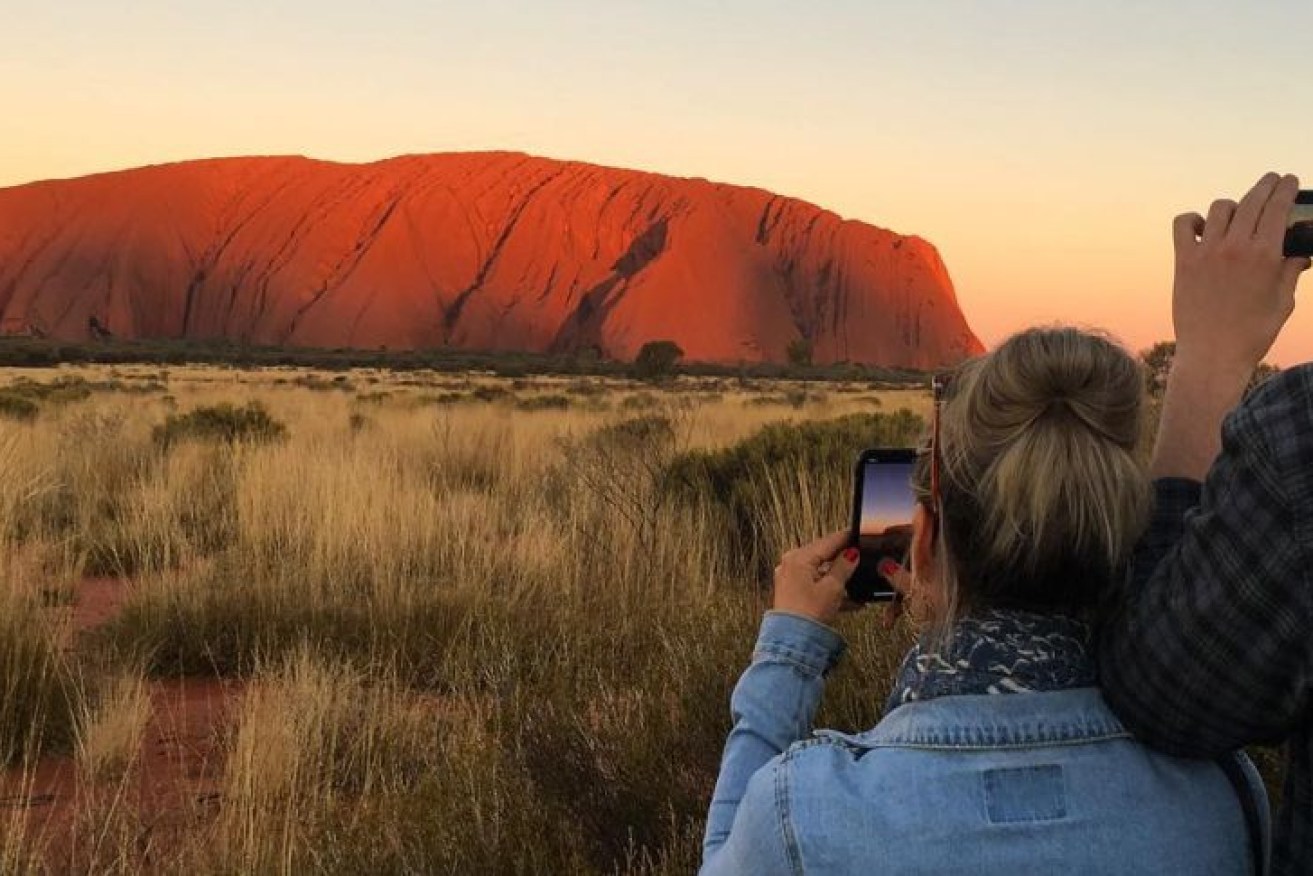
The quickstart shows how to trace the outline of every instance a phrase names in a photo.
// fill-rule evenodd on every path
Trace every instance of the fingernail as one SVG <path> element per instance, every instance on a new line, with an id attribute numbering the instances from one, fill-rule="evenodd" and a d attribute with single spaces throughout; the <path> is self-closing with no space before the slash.
<path id="1" fill-rule="evenodd" d="M 898 573 L 901 568 L 899 564 L 890 558 L 883 558 L 878 567 L 878 573 L 887 578 L 892 577 Z"/>
<path id="2" fill-rule="evenodd" d="M 850 563 L 854 563 L 857 562 L 859 555 L 858 549 L 854 547 L 850 547 L 844 550 L 842 555 L 845 560 Z"/>

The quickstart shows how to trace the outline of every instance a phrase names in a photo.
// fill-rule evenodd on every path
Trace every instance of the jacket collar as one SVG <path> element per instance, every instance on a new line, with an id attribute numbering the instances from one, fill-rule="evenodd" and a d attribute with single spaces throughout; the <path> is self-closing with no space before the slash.
<path id="1" fill-rule="evenodd" d="M 842 744 L 858 753 L 879 748 L 910 748 L 944 750 L 978 750 L 1069 745 L 1132 737 L 1106 704 L 1098 688 L 1086 687 L 1049 692 L 1039 696 L 996 696 L 984 694 L 944 697 L 933 701 L 912 702 L 886 716 L 875 728 L 855 735 L 831 730 L 815 730 L 815 736 Z"/>

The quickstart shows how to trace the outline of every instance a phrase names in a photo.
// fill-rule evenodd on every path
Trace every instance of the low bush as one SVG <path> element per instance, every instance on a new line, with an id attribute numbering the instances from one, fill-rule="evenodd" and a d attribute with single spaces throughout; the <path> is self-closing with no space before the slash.
<path id="1" fill-rule="evenodd" d="M 489 403 L 501 401 L 509 399 L 513 397 L 513 393 L 504 387 L 489 385 L 479 386 L 470 393 L 470 400 Z"/>
<path id="2" fill-rule="evenodd" d="M 660 399 L 654 393 L 646 392 L 641 392 L 632 395 L 626 396 L 623 400 L 620 405 L 621 410 L 628 411 L 647 411 L 660 407 Z"/>
<path id="3" fill-rule="evenodd" d="M 826 401 L 827 397 L 825 393 L 800 389 L 790 389 L 782 393 L 750 396 L 744 403 L 751 406 L 787 406 L 799 409 L 810 403 L 820 404 Z"/>
<path id="4" fill-rule="evenodd" d="M 295 378 L 290 382 L 294 385 L 314 391 L 353 391 L 354 387 L 350 380 L 344 375 L 336 375 L 330 380 L 314 374 L 304 374 Z"/>
<path id="5" fill-rule="evenodd" d="M 39 412 L 39 405 L 30 398 L 8 392 L 0 393 L 0 417 L 11 420 L 23 422 L 30 422 L 36 419 Z"/>
<path id="6" fill-rule="evenodd" d="M 716 507 L 722 514 L 726 537 L 736 561 L 754 565 L 759 576 L 766 574 L 783 545 L 777 543 L 780 533 L 772 526 L 771 516 L 780 505 L 782 491 L 796 493 L 795 487 L 810 488 L 825 496 L 817 509 L 823 529 L 845 520 L 853 466 L 860 451 L 871 447 L 913 446 L 926 428 L 921 418 L 905 408 L 892 413 L 855 414 L 827 421 L 771 424 L 742 442 L 718 451 L 691 451 L 674 458 L 667 470 L 663 487 L 691 505 Z"/>
<path id="7" fill-rule="evenodd" d="M 79 700 L 74 671 L 54 632 L 45 621 L 39 603 L 21 592 L 9 581 L 0 579 L 0 768 L 5 768 L 43 750 L 62 750 L 71 745 L 75 734 Z"/>
<path id="8" fill-rule="evenodd" d="M 571 383 L 567 390 L 571 394 L 589 398 L 606 395 L 607 388 L 601 383 L 595 381 L 579 379 Z"/>
<path id="9" fill-rule="evenodd" d="M 107 389 L 112 387 L 107 384 L 91 384 L 81 377 L 71 376 L 61 376 L 48 383 L 35 382 L 27 378 L 17 378 L 5 389 L 6 393 L 33 401 L 49 402 L 55 404 L 80 401 L 90 397 L 94 388 Z"/>
<path id="10" fill-rule="evenodd" d="M 432 395 L 421 396 L 419 400 L 421 403 L 439 406 L 449 406 L 464 403 L 470 401 L 470 396 L 462 392 L 443 392 Z"/>
<path id="11" fill-rule="evenodd" d="M 572 405 L 568 396 L 557 394 L 548 394 L 527 397 L 516 401 L 515 408 L 522 411 L 566 410 Z"/>
<path id="12" fill-rule="evenodd" d="M 170 414 L 164 423 L 155 427 L 151 435 L 157 444 L 166 448 L 179 441 L 189 439 L 219 441 L 234 443 L 241 441 L 262 442 L 282 439 L 287 433 L 285 425 L 273 418 L 261 403 L 252 401 L 242 408 L 226 403 L 196 408 L 184 414 Z"/>

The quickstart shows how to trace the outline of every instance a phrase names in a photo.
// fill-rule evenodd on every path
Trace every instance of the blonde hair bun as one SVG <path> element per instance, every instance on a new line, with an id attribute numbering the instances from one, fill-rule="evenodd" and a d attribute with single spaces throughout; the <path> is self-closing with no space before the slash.
<path id="1" fill-rule="evenodd" d="M 992 352 L 962 365 L 942 411 L 944 549 L 952 558 L 947 573 L 955 601 L 1082 609 L 1092 605 L 1128 556 L 1147 519 L 1148 479 L 1134 454 L 1141 432 L 1143 380 L 1139 365 L 1125 350 L 1103 334 L 1064 327 L 1030 329 L 1013 336 Z"/>

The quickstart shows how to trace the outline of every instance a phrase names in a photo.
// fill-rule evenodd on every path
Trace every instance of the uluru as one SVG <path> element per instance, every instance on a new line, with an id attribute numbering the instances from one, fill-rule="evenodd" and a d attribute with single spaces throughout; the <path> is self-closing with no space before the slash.
<path id="1" fill-rule="evenodd" d="M 818 363 L 842 361 L 922 369 L 952 364 L 983 349 L 958 306 L 946 268 L 930 242 L 847 219 L 808 203 L 752 188 L 506 153 L 454 153 L 398 157 L 365 165 L 292 157 L 206 159 L 0 189 L 0 333 L 81 341 L 95 338 L 223 340 L 273 346 L 404 350 L 443 347 L 491 351 L 566 352 L 590 348 L 610 358 L 629 359 L 649 340 L 674 339 L 690 361 L 782 361 L 791 342 L 806 338 Z"/>

